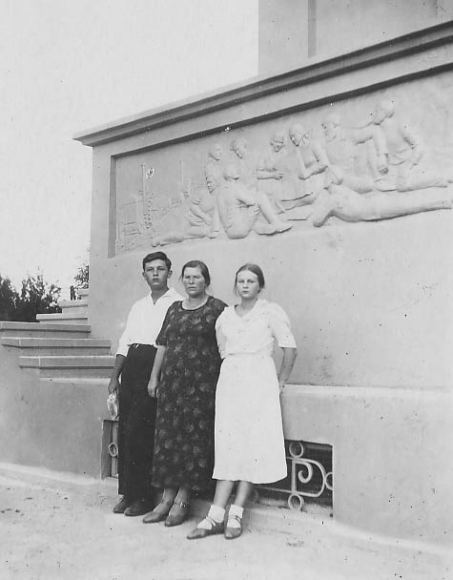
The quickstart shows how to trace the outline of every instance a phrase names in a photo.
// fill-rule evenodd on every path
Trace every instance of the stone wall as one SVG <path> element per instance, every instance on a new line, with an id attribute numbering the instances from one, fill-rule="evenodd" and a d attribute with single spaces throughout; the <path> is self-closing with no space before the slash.
<path id="1" fill-rule="evenodd" d="M 452 157 L 453 24 L 449 23 L 267 79 L 104 126 L 77 137 L 94 148 L 93 190 L 89 317 L 95 335 L 117 340 L 130 305 L 146 291 L 140 278 L 141 257 L 153 249 L 163 248 L 173 259 L 176 283 L 182 264 L 197 257 L 209 264 L 213 280 L 212 293 L 232 303 L 234 270 L 247 260 L 261 264 L 267 277 L 266 296 L 284 306 L 293 323 L 300 352 L 290 389 L 283 399 L 286 437 L 332 444 L 334 456 L 334 515 L 341 521 L 379 533 L 439 542 L 451 540 L 453 503 L 445 483 L 453 474 L 444 411 L 451 407 L 452 361 L 450 354 L 452 298 Z M 420 473 L 420 485 L 414 487 L 414 458 L 438 471 L 439 488 L 432 484 L 433 471 Z M 417 526 L 410 523 L 414 503 L 406 501 L 418 496 Z M 445 461 L 432 461 L 438 447 L 445 450 Z M 436 527 L 432 514 L 441 517 Z M 354 389 L 361 389 L 359 403 Z M 406 499 L 392 502 L 390 496 Z"/>

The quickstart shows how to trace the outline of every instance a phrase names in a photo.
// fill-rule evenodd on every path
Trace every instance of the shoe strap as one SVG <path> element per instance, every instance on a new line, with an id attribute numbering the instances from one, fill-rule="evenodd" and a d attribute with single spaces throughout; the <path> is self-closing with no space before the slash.
<path id="1" fill-rule="evenodd" d="M 198 524 L 197 528 L 202 529 L 208 529 L 205 527 L 201 528 L 199 527 L 202 522 L 205 522 L 209 524 L 210 526 L 209 530 L 212 530 L 221 525 L 221 522 L 218 522 L 212 518 L 208 515 L 206 515 L 204 519 Z"/>
<path id="2" fill-rule="evenodd" d="M 183 509 L 188 509 L 190 504 L 188 502 L 182 501 L 180 501 L 176 502 L 177 501 L 173 502 L 174 507 L 175 506 L 180 507 Z"/>

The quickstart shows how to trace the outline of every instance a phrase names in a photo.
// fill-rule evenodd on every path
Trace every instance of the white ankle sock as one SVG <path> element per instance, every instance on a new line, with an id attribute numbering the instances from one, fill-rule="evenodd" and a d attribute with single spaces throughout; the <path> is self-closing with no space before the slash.
<path id="1" fill-rule="evenodd" d="M 208 518 L 209 518 L 217 523 L 221 523 L 224 519 L 225 509 L 219 506 L 218 506 L 212 504 L 207 515 L 198 525 L 197 527 L 201 529 L 209 529 L 209 530 L 213 527 L 211 522 Z"/>
<path id="2" fill-rule="evenodd" d="M 244 509 L 243 507 L 233 504 L 230 507 L 229 511 L 228 524 L 226 524 L 230 527 L 240 527 L 240 522 L 238 522 L 236 518 L 230 516 L 235 516 L 239 518 L 242 518 Z"/>

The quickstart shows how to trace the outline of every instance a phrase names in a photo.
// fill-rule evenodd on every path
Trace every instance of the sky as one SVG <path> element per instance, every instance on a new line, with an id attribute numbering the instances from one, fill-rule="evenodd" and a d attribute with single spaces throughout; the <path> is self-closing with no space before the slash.
<path id="1" fill-rule="evenodd" d="M 78 267 L 88 261 L 89 245 L 92 161 L 91 149 L 71 139 L 75 134 L 99 125 L 256 76 L 258 56 L 258 0 L 22 0 L 0 0 L 0 229 L 0 275 L 9 277 L 16 286 L 29 274 L 33 275 L 40 271 L 48 282 L 57 282 L 65 289 L 70 285 Z"/>

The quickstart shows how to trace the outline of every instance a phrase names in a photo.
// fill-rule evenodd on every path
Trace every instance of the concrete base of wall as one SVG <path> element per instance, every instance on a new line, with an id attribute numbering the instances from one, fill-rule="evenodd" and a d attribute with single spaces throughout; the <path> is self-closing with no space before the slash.
<path id="1" fill-rule="evenodd" d="M 449 544 L 453 538 L 453 497 L 451 493 L 451 482 L 453 478 L 453 441 L 451 437 L 451 418 L 453 414 L 453 391 L 444 389 L 416 389 L 300 386 L 289 385 L 282 398 L 285 438 L 333 445 L 334 519 L 371 532 L 403 538 Z"/>
<path id="2" fill-rule="evenodd" d="M 41 379 L 34 373 L 20 369 L 17 355 L 14 349 L 3 348 L 0 357 L 0 439 L 3 443 L 0 453 L 0 461 L 43 467 L 49 469 L 99 477 L 101 470 L 101 455 L 102 421 L 107 415 L 106 401 L 108 380 L 92 378 L 76 379 Z"/>

